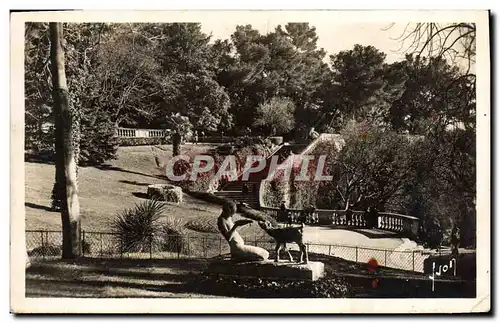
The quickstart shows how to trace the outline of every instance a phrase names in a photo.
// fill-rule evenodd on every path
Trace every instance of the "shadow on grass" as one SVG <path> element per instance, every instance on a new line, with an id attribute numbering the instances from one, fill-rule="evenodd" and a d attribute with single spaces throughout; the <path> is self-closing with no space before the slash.
<path id="1" fill-rule="evenodd" d="M 190 259 L 116 259 L 94 258 L 83 258 L 72 261 L 52 260 L 32 263 L 31 267 L 27 269 L 26 290 L 27 297 L 109 297 L 109 288 L 119 288 L 124 290 L 115 290 L 112 297 L 171 297 L 172 295 L 159 294 L 155 295 L 144 294 L 144 292 L 171 293 L 193 293 L 189 283 L 195 276 L 206 268 L 206 260 Z"/>
<path id="2" fill-rule="evenodd" d="M 120 167 L 114 166 L 107 164 L 103 164 L 101 165 L 95 166 L 97 169 L 105 171 L 116 171 L 128 173 L 138 175 L 154 178 L 159 179 L 167 179 L 167 177 L 162 175 L 156 175 L 148 174 L 127 170 Z"/>
<path id="3" fill-rule="evenodd" d="M 195 268 L 201 269 L 205 268 L 209 259 L 187 259 L 183 258 L 179 259 L 145 259 L 123 258 L 109 259 L 111 258 L 81 258 L 73 261 L 66 261 L 67 264 L 83 265 L 96 268 L 148 268 L 152 267 L 165 268 L 165 267 L 177 269 Z M 53 260 L 54 263 L 61 263 L 61 260 Z"/>
<path id="4" fill-rule="evenodd" d="M 42 164 L 53 165 L 55 164 L 54 160 L 55 160 L 53 152 L 41 152 L 43 153 L 33 154 L 25 154 L 25 162 L 28 162 Z"/>
<path id="5" fill-rule="evenodd" d="M 148 186 L 151 184 L 149 183 L 143 183 L 135 181 L 124 180 L 120 180 L 119 182 L 132 185 L 141 186 Z"/>
<path id="6" fill-rule="evenodd" d="M 45 211 L 58 213 L 59 212 L 54 210 L 50 207 L 49 207 L 32 203 L 28 202 L 25 202 L 25 207 L 27 207 L 35 209 L 43 210 Z"/>
<path id="7" fill-rule="evenodd" d="M 144 199 L 149 199 L 148 195 L 146 193 L 140 192 L 132 192 L 131 194 L 136 197 Z"/>
<path id="8" fill-rule="evenodd" d="M 41 297 L 110 297 L 104 294 L 106 288 L 118 288 L 125 289 L 125 291 L 119 292 L 112 296 L 113 298 L 128 297 L 165 297 L 161 294 L 152 296 L 144 295 L 132 295 L 134 290 L 141 292 L 172 293 L 190 293 L 193 289 L 182 283 L 163 283 L 158 285 L 154 284 L 149 284 L 120 281 L 104 281 L 84 279 L 64 280 L 49 280 L 27 279 L 26 285 L 30 291 L 27 293 L 27 297 L 38 297 L 34 295 L 44 295 Z M 49 282 L 51 286 L 50 290 L 46 286 Z"/>

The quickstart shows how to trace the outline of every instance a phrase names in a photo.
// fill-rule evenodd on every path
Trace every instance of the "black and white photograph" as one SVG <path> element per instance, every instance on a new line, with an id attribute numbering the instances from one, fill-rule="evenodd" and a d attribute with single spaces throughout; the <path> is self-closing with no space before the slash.
<path id="1" fill-rule="evenodd" d="M 185 299 L 193 312 L 238 311 L 233 302 L 260 298 L 263 312 L 272 313 L 272 302 L 288 299 L 290 306 L 275 311 L 290 314 L 308 302 L 328 301 L 320 313 L 486 312 L 490 310 L 490 92 L 489 12 L 485 11 L 304 12 L 256 11 L 159 12 L 119 14 L 88 11 L 11 13 L 11 51 L 12 101 L 11 178 L 16 178 L 11 191 L 11 262 L 12 273 L 11 307 L 14 312 L 175 312 L 183 309 L 165 305 Z M 93 302 L 79 309 L 71 301 L 83 298 Z"/>

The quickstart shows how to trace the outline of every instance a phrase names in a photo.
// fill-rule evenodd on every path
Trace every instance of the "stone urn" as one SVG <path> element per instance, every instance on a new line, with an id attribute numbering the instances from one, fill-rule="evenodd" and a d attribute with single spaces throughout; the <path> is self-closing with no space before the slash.
<path id="1" fill-rule="evenodd" d="M 183 192 L 181 187 L 170 184 L 154 184 L 148 186 L 147 195 L 149 199 L 154 199 L 162 201 L 170 202 L 178 204 L 183 202 Z"/>

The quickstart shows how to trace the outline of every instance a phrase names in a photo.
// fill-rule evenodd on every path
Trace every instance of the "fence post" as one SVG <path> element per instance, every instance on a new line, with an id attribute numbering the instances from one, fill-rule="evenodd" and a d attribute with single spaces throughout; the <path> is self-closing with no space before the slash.
<path id="1" fill-rule="evenodd" d="M 204 236 L 202 240 L 203 244 L 203 258 L 207 258 L 207 247 L 205 243 L 205 238 Z"/>
<path id="2" fill-rule="evenodd" d="M 415 251 L 412 251 L 412 266 L 414 272 L 415 270 Z"/>
<path id="3" fill-rule="evenodd" d="M 384 266 L 387 266 L 387 250 L 384 250 Z"/>
<path id="4" fill-rule="evenodd" d="M 150 261 L 152 258 L 152 248 L 153 238 L 153 234 L 150 234 L 149 239 L 149 249 Z"/>
<path id="5" fill-rule="evenodd" d="M 45 244 L 43 242 L 43 231 L 40 231 L 40 236 L 42 239 L 42 259 L 45 259 Z"/>
<path id="6" fill-rule="evenodd" d="M 219 256 L 223 255 L 222 254 L 222 239 L 219 235 Z"/>
<path id="7" fill-rule="evenodd" d="M 356 262 L 358 262 L 358 246 L 355 247 L 356 255 Z"/>
<path id="8" fill-rule="evenodd" d="M 82 242 L 81 241 L 82 255 L 84 258 L 85 254 L 85 231 L 83 230 L 81 230 L 81 234 Z"/>
<path id="9" fill-rule="evenodd" d="M 120 239 L 119 237 L 120 243 L 120 258 L 123 258 L 123 237 L 120 233 Z M 101 235 L 101 240 L 102 238 L 102 233 Z"/>
<path id="10" fill-rule="evenodd" d="M 182 236 L 179 235 L 178 237 L 179 241 L 178 239 L 179 242 L 177 250 L 177 259 L 180 259 L 181 249 L 183 245 L 182 242 Z"/>
<path id="11" fill-rule="evenodd" d="M 101 232 L 99 235 L 100 241 L 99 239 L 100 243 L 100 255 L 102 258 L 103 254 L 103 235 Z M 120 256 L 121 254 L 122 249 L 121 242 L 121 238 L 120 240 Z"/>
<path id="12" fill-rule="evenodd" d="M 329 245 L 329 250 L 328 254 L 330 257 L 331 253 L 331 245 Z"/>

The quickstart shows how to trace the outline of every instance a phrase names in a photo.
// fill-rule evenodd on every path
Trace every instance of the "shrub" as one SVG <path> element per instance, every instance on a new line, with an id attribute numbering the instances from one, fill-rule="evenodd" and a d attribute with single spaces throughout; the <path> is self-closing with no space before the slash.
<path id="1" fill-rule="evenodd" d="M 216 153 L 222 155 L 230 155 L 234 153 L 235 149 L 235 147 L 231 144 L 223 144 L 225 145 L 221 145 L 216 148 Z"/>
<path id="2" fill-rule="evenodd" d="M 62 246 L 58 245 L 49 244 L 44 246 L 37 247 L 29 251 L 28 254 L 30 257 L 49 256 L 60 256 L 62 253 Z"/>
<path id="3" fill-rule="evenodd" d="M 261 126 L 271 135 L 286 133 L 292 130 L 295 124 L 295 119 L 294 115 L 295 107 L 293 101 L 288 98 L 274 97 L 258 105 L 256 113 L 257 115 L 253 125 L 257 127 Z"/>
<path id="4" fill-rule="evenodd" d="M 75 122 L 75 140 L 79 140 L 79 148 L 77 153 L 78 159 L 78 164 L 82 166 L 98 165 L 104 162 L 115 158 L 117 149 L 120 143 L 120 139 L 115 136 L 115 130 L 114 123 L 110 121 L 104 114 L 96 113 L 91 115 L 86 113 L 82 113 L 81 118 L 78 117 Z M 36 160 L 47 161 L 54 161 L 55 157 L 54 142 L 54 130 L 53 125 L 43 128 L 37 124 L 28 124 L 25 131 L 25 148 L 29 154 L 28 158 Z"/>
<path id="5" fill-rule="evenodd" d="M 159 240 L 160 246 L 161 251 L 166 251 L 180 253 L 186 251 L 188 244 L 185 231 L 185 221 L 180 218 L 168 217 L 165 222 L 161 226 L 161 232 L 159 236 Z"/>
<path id="6" fill-rule="evenodd" d="M 424 219 L 420 225 L 418 235 L 419 241 L 423 243 L 424 247 L 432 248 L 432 249 L 440 247 L 442 243 L 443 239 L 443 230 L 441 225 L 439 221 L 436 217 L 429 216 L 429 217 Z"/>
<path id="7" fill-rule="evenodd" d="M 215 135 L 213 136 L 206 136 L 202 138 L 203 142 L 208 143 L 229 143 L 233 141 L 234 139 L 233 137 L 225 136 L 219 136 Z"/>
<path id="8" fill-rule="evenodd" d="M 119 147 L 120 146 L 131 146 L 150 145 L 160 145 L 165 144 L 167 143 L 165 139 L 160 137 L 138 138 L 133 137 L 131 138 L 118 138 Z"/>
<path id="9" fill-rule="evenodd" d="M 138 204 L 133 208 L 122 211 L 112 222 L 112 227 L 113 231 L 119 234 L 118 238 L 123 252 L 140 252 L 149 250 L 152 237 L 161 230 L 160 218 L 165 206 L 166 205 L 156 200 L 149 200 Z"/>
<path id="10" fill-rule="evenodd" d="M 329 277 L 320 279 L 316 281 L 289 281 L 254 278 L 247 278 L 237 277 L 229 278 L 225 276 L 200 274 L 187 284 L 195 292 L 233 297 L 254 298 L 338 298 L 352 296 L 352 287 L 344 278 L 338 277 Z"/>
<path id="11" fill-rule="evenodd" d="M 200 232 L 215 233 L 219 233 L 219 231 L 217 227 L 217 222 L 215 217 L 206 215 L 208 216 L 201 216 L 194 219 L 189 220 L 186 224 L 185 227 L 192 230 Z"/>
<path id="12" fill-rule="evenodd" d="M 288 198 L 287 195 L 289 184 L 285 181 L 278 179 L 274 179 L 271 181 L 264 181 L 261 187 L 262 192 L 261 192 L 263 199 L 263 206 L 272 207 L 280 207 L 283 201 L 287 201 Z"/>
<path id="13" fill-rule="evenodd" d="M 38 125 L 32 124 L 28 124 L 28 119 L 25 128 L 25 150 L 31 154 L 36 155 L 43 153 L 54 153 L 53 136 L 54 136 L 53 127 L 51 127 L 46 131 L 42 129 Z"/>
<path id="14" fill-rule="evenodd" d="M 99 165 L 108 160 L 115 159 L 117 150 L 119 145 L 118 137 L 116 137 L 114 123 L 109 121 L 103 116 L 97 114 L 91 119 L 88 117 L 82 117 L 80 133 L 81 134 L 80 145 L 79 164 L 83 166 L 94 165 Z"/>

